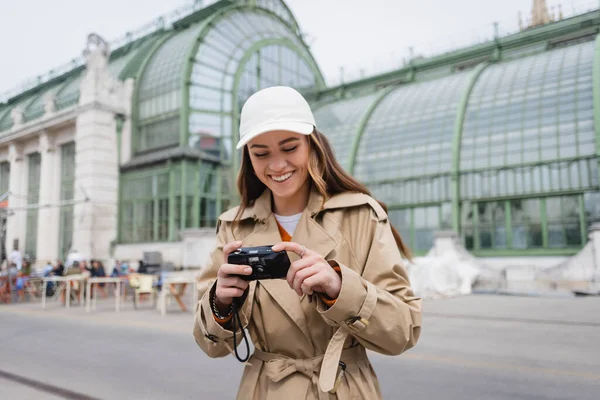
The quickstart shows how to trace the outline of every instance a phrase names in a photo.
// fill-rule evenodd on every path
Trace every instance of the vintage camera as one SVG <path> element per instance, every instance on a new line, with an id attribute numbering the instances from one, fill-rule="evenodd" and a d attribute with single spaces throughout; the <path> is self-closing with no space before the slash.
<path id="1" fill-rule="evenodd" d="M 258 246 L 256 247 L 243 247 L 229 254 L 228 259 L 228 264 L 245 265 L 251 266 L 253 270 L 251 275 L 239 275 L 242 279 L 247 281 L 267 279 L 282 279 L 286 277 L 291 263 L 287 254 L 285 251 L 277 252 L 272 251 L 271 246 Z"/>

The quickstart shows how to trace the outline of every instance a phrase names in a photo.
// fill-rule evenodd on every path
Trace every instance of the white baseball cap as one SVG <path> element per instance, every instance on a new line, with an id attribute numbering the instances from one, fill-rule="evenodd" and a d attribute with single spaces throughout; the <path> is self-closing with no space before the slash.
<path id="1" fill-rule="evenodd" d="M 291 87 L 275 86 L 258 91 L 248 98 L 242 109 L 240 119 L 240 139 L 237 145 L 237 150 L 241 148 L 254 138 L 266 132 L 278 130 L 283 130 L 305 135 L 310 135 L 317 126 L 309 104 L 300 93 Z"/>

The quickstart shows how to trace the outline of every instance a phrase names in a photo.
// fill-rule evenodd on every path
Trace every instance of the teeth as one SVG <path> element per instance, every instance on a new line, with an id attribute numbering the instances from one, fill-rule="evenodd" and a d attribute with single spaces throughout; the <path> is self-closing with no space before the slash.
<path id="1" fill-rule="evenodd" d="M 272 179 L 278 182 L 282 182 L 288 179 L 292 176 L 292 174 L 291 172 L 277 177 L 276 176 L 272 176 Z"/>

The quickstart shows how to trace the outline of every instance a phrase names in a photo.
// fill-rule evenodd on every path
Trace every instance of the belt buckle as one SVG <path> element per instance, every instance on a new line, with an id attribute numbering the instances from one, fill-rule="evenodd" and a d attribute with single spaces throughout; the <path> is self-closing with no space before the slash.
<path id="1" fill-rule="evenodd" d="M 331 394 L 335 394 L 341 383 L 343 376 L 344 378 L 346 367 L 347 367 L 345 363 L 339 360 L 339 364 L 341 368 L 338 374 L 333 388 L 328 392 Z"/>

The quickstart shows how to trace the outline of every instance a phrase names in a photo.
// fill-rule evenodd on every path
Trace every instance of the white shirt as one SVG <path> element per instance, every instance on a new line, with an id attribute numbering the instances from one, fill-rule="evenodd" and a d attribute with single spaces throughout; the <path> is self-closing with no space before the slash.
<path id="1" fill-rule="evenodd" d="M 290 236 L 293 236 L 293 233 L 302 215 L 302 213 L 292 215 L 288 216 L 283 216 L 275 214 L 274 215 L 276 219 L 279 223 L 286 231 Z"/>
<path id="2" fill-rule="evenodd" d="M 68 268 L 72 266 L 75 261 L 79 263 L 81 263 L 84 259 L 84 257 L 79 253 L 75 251 L 68 254 L 67 259 L 64 266 Z"/>
<path id="3" fill-rule="evenodd" d="M 17 269 L 20 270 L 21 270 L 22 266 L 22 257 L 20 251 L 19 251 L 15 249 L 11 253 L 11 257 L 10 255 L 11 262 L 15 264 Z"/>

